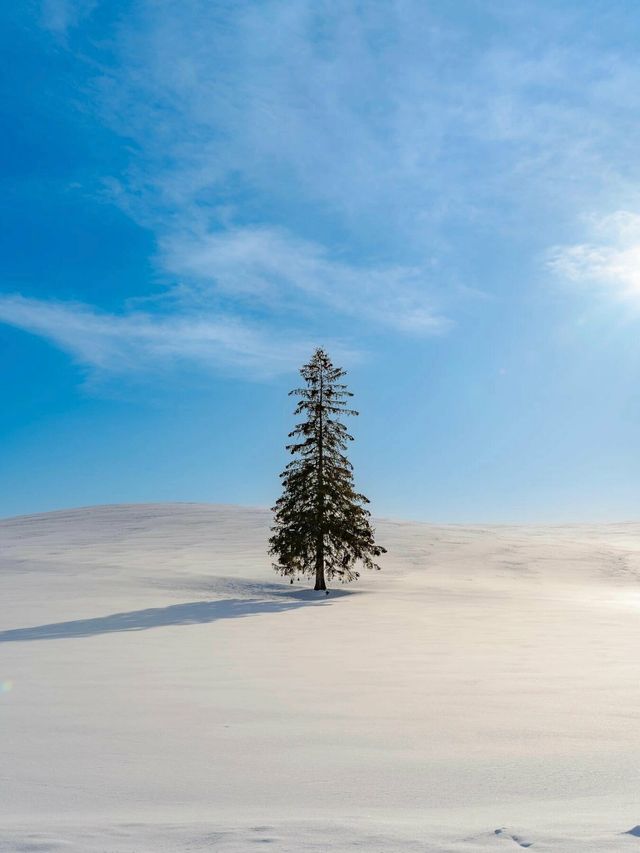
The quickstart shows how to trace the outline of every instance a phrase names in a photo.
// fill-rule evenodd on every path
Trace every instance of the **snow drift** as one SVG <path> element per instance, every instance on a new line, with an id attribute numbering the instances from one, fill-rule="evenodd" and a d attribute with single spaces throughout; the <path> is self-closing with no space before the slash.
<path id="1" fill-rule="evenodd" d="M 539 527 L 438 526 L 379 520 L 376 538 L 389 549 L 382 570 L 324 596 L 273 575 L 265 549 L 270 517 L 266 510 L 182 504 L 95 507 L 0 521 L 0 756 L 0 850 L 118 851 L 251 850 L 259 843 L 284 851 L 377 851 L 640 850 L 638 784 L 640 757 L 640 524 Z"/>

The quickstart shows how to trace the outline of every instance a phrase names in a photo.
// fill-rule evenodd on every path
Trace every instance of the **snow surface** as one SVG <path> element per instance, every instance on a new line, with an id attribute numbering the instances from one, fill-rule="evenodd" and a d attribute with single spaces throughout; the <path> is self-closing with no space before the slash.
<path id="1" fill-rule="evenodd" d="M 96 507 L 0 521 L 0 851 L 61 851 L 68 853 L 162 853 L 166 851 L 354 851 L 395 851 L 640 850 L 640 524 L 548 527 L 441 526 L 378 521 L 378 540 L 390 550 L 380 571 L 325 597 L 273 575 L 265 549 L 270 513 L 235 507 L 180 504 Z"/>

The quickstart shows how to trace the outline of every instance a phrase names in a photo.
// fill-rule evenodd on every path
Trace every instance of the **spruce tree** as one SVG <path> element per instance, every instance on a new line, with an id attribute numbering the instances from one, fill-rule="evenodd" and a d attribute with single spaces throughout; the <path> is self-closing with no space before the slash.
<path id="1" fill-rule="evenodd" d="M 335 367 L 323 349 L 319 348 L 299 372 L 307 385 L 289 392 L 299 398 L 294 414 L 305 416 L 289 435 L 294 441 L 286 449 L 294 456 L 281 475 L 283 492 L 273 508 L 275 517 L 270 540 L 270 554 L 275 556 L 274 569 L 292 580 L 299 575 L 315 575 L 315 590 L 326 590 L 326 579 L 338 578 L 344 583 L 360 577 L 353 565 L 359 562 L 368 568 L 379 569 L 372 559 L 386 551 L 376 544 L 367 509 L 368 499 L 354 490 L 352 466 L 345 454 L 348 442 L 353 440 L 341 418 L 359 413 L 347 407 L 348 398 L 354 396 L 340 380 L 346 375 L 345 370 Z"/>

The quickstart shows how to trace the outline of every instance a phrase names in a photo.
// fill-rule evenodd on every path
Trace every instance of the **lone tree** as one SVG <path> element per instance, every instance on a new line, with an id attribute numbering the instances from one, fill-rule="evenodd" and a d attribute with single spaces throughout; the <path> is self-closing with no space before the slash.
<path id="1" fill-rule="evenodd" d="M 293 579 L 297 576 L 315 574 L 315 590 L 326 590 L 326 579 L 337 577 L 344 583 L 360 577 L 353 565 L 359 560 L 366 568 L 379 569 L 372 559 L 386 551 L 374 542 L 374 531 L 369 523 L 368 499 L 354 490 L 352 467 L 345 454 L 347 443 L 353 439 L 340 419 L 343 415 L 357 415 L 357 411 L 347 408 L 347 399 L 353 395 L 340 381 L 346 372 L 334 366 L 325 351 L 319 347 L 300 371 L 307 387 L 293 389 L 290 394 L 300 398 L 294 413 L 305 417 L 288 436 L 295 441 L 286 448 L 294 456 L 281 475 L 283 493 L 273 508 L 275 519 L 270 540 L 270 554 L 275 556 L 274 570 Z"/>

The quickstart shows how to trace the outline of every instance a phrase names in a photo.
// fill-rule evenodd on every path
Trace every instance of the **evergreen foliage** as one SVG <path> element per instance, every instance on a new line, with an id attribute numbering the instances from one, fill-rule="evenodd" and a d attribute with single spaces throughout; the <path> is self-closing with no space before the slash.
<path id="1" fill-rule="evenodd" d="M 340 380 L 346 375 L 345 371 L 334 366 L 325 351 L 319 347 L 300 371 L 307 386 L 289 392 L 299 398 L 294 414 L 305 416 L 289 435 L 294 441 L 286 449 L 294 456 L 281 475 L 283 492 L 273 508 L 275 519 L 270 540 L 270 554 L 276 558 L 273 569 L 292 580 L 297 576 L 315 574 L 315 590 L 326 590 L 326 579 L 338 578 L 344 583 L 360 577 L 354 566 L 358 562 L 371 569 L 380 569 L 371 559 L 385 552 L 384 548 L 376 544 L 367 509 L 368 499 L 354 490 L 352 467 L 345 454 L 349 440 L 353 440 L 341 420 L 342 416 L 359 414 L 346 406 L 349 398 L 354 396 Z"/>

